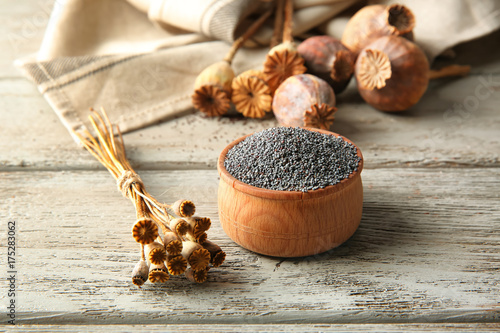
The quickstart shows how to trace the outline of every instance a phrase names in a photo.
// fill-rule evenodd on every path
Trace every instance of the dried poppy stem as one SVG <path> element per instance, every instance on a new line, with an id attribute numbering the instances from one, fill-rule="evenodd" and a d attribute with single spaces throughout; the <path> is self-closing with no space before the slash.
<path id="1" fill-rule="evenodd" d="M 293 0 L 285 0 L 284 9 L 283 33 L 283 43 L 289 43 L 293 42 L 293 36 L 292 32 L 293 26 Z"/>
<path id="2" fill-rule="evenodd" d="M 226 114 L 230 107 L 230 101 L 232 93 L 231 83 L 234 77 L 234 72 L 231 66 L 232 61 L 237 51 L 249 37 L 251 37 L 271 14 L 272 10 L 265 12 L 265 13 L 249 27 L 247 31 L 233 43 L 230 49 L 222 61 L 217 62 L 204 69 L 198 76 L 195 81 L 194 88 L 194 93 L 192 96 L 192 103 L 194 107 L 210 117 L 219 116 Z"/>
<path id="3" fill-rule="evenodd" d="M 306 68 L 304 65 L 304 60 L 297 51 L 297 49 L 293 41 L 292 29 L 293 23 L 293 5 L 292 0 L 286 0 L 284 8 L 283 41 L 282 43 L 272 48 L 268 53 L 264 62 L 263 71 L 268 85 L 273 95 L 282 82 L 291 76 L 304 73 L 306 72 Z"/>
<path id="4" fill-rule="evenodd" d="M 100 163 L 104 165 L 116 180 L 118 189 L 124 197 L 129 198 L 135 207 L 137 220 L 132 229 L 132 236 L 141 246 L 141 259 L 136 265 L 132 273 L 132 282 L 139 286 L 145 283 L 148 278 L 152 282 L 165 282 L 169 277 L 165 263 L 169 255 L 182 253 L 182 237 L 191 227 L 175 213 L 190 215 L 194 214 L 194 204 L 187 200 L 182 200 L 183 205 L 166 205 L 159 202 L 147 192 L 141 179 L 133 169 L 126 156 L 123 138 L 118 127 L 112 125 L 103 109 L 99 113 L 93 110 L 89 119 L 96 136 L 96 138 L 85 128 L 82 135 L 73 131 L 73 135 L 80 140 L 82 144 Z M 197 243 L 194 243 L 188 256 L 196 267 L 201 266 L 211 255 Z M 207 230 L 210 226 L 210 218 L 198 218 L 199 229 Z M 184 272 L 181 259 L 177 266 L 176 272 L 180 273 Z M 146 256 L 151 263 L 149 268 L 146 263 Z M 204 232 L 198 232 L 204 235 L 203 241 L 207 240 Z M 166 208 L 171 208 L 174 212 L 168 212 Z M 175 229 L 172 221 L 176 220 Z M 161 228 L 162 235 L 158 234 Z"/>
<path id="5" fill-rule="evenodd" d="M 438 70 L 430 70 L 429 73 L 429 79 L 436 79 L 455 76 L 464 76 L 469 74 L 471 69 L 471 67 L 467 65 L 450 65 L 442 68 Z"/>
<path id="6" fill-rule="evenodd" d="M 277 0 L 276 3 L 275 18 L 274 25 L 274 29 L 270 44 L 271 49 L 272 48 L 282 42 L 283 23 L 284 5 L 284 0 Z"/>
<path id="7" fill-rule="evenodd" d="M 272 8 L 263 14 L 247 29 L 245 33 L 234 41 L 230 49 L 224 58 L 224 60 L 231 64 L 234 57 L 236 53 L 250 37 L 254 35 L 257 31 L 263 24 L 271 15 L 273 12 Z"/>

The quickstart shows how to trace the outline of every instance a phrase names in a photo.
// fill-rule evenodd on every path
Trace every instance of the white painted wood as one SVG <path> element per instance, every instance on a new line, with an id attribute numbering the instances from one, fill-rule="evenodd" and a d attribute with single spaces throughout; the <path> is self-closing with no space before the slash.
<path id="1" fill-rule="evenodd" d="M 500 258 L 499 215 L 500 87 L 499 32 L 468 46 L 458 47 L 455 62 L 474 66 L 470 77 L 433 82 L 424 98 L 415 108 L 401 115 L 385 114 L 372 109 L 361 101 L 353 85 L 339 97 L 339 110 L 333 130 L 347 136 L 361 147 L 366 161 L 363 177 L 365 190 L 364 213 L 360 228 L 346 244 L 328 253 L 312 257 L 284 260 L 257 255 L 234 244 L 224 233 L 218 223 L 216 200 L 218 180 L 215 165 L 218 154 L 228 142 L 244 134 L 277 125 L 274 120 L 255 121 L 235 118 L 207 119 L 197 114 L 188 114 L 124 136 L 128 154 L 150 191 L 161 201 L 172 201 L 184 195 L 197 202 L 199 213 L 211 217 L 214 223 L 208 237 L 227 250 L 228 259 L 222 267 L 210 270 L 208 283 L 196 285 L 181 277 L 173 278 L 163 286 L 148 284 L 140 290 L 130 284 L 129 274 L 138 256 L 138 247 L 129 233 L 134 216 L 133 206 L 116 189 L 112 177 L 85 151 L 78 148 L 35 87 L 12 66 L 13 60 L 36 51 L 40 44 L 52 1 L 27 0 L 19 1 L 0 0 L 0 115 L 0 221 L 3 229 L 0 233 L 1 263 L 5 262 L 7 220 L 17 221 L 18 292 L 16 301 L 19 326 L 12 329 L 22 332 L 109 331 L 173 331 L 242 332 L 265 331 L 307 332 L 324 331 L 499 331 L 500 278 L 498 274 Z M 6 303 L 6 279 L 0 279 L 0 302 L 3 309 Z"/>
<path id="2" fill-rule="evenodd" d="M 24 325 L 20 328 L 11 330 L 15 332 L 19 331 L 24 333 L 39 332 L 48 332 L 52 333 L 59 332 L 128 332 L 132 330 L 135 332 L 194 332 L 198 331 L 203 332 L 267 332 L 271 331 L 276 332 L 299 332 L 303 333 L 322 332 L 368 332 L 372 331 L 381 332 L 438 332 L 443 331 L 452 332 L 491 332 L 499 329 L 498 324 L 483 323 L 479 324 L 474 324 L 462 323 L 460 324 L 279 324 L 257 325 L 250 324 L 240 325 L 211 325 L 207 324 L 169 325 L 135 325 L 135 326 L 123 325 Z"/>
<path id="3" fill-rule="evenodd" d="M 170 202 L 181 196 L 190 197 L 198 206 L 198 213 L 213 218 L 213 227 L 209 232 L 209 238 L 220 244 L 229 256 L 222 267 L 210 271 L 208 282 L 201 285 L 192 284 L 182 277 L 173 277 L 164 285 L 146 284 L 141 291 L 130 283 L 129 274 L 138 256 L 138 246 L 132 239 L 130 229 L 134 221 L 133 206 L 115 189 L 111 175 L 104 171 L 24 172 L 4 172 L 0 199 L 8 209 L 2 220 L 12 219 L 18 222 L 18 324 L 146 324 L 233 323 L 237 324 L 288 323 L 362 323 L 497 322 L 500 288 L 498 275 L 500 214 L 498 208 L 500 171 L 497 167 L 472 169 L 377 169 L 363 171 L 365 194 L 363 218 L 359 229 L 345 245 L 322 255 L 284 260 L 257 255 L 241 248 L 228 239 L 219 226 L 216 207 L 217 175 L 216 171 L 153 171 L 140 173 L 147 187 L 160 201 Z M 0 238 L 4 244 L 5 233 Z"/>

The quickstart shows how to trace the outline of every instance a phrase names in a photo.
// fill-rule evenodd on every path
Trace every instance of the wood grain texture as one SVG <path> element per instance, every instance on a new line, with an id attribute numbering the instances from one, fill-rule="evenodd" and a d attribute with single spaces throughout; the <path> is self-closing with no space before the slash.
<path id="1" fill-rule="evenodd" d="M 499 329 L 499 325 L 492 323 L 469 324 L 465 323 L 459 324 L 274 324 L 262 325 L 248 324 L 242 325 L 220 324 L 216 325 L 204 324 L 173 325 L 169 324 L 159 325 L 78 325 L 20 325 L 20 327 L 11 329 L 12 332 L 21 332 L 25 333 L 40 332 L 54 333 L 59 332 L 127 332 L 131 331 L 138 332 L 205 332 L 209 333 L 214 332 L 220 333 L 231 332 L 299 332 L 303 333 L 322 332 L 406 332 L 439 332 L 443 331 L 450 332 L 491 332 Z"/>
<path id="2" fill-rule="evenodd" d="M 115 188 L 111 175 L 104 171 L 24 172 L 4 172 L 0 199 L 3 203 L 2 220 L 12 219 L 18 222 L 19 324 L 155 324 L 236 323 L 240 324 L 285 323 L 367 323 L 498 322 L 500 291 L 498 272 L 500 259 L 499 240 L 500 213 L 498 209 L 500 170 L 496 168 L 461 169 L 364 169 L 364 211 L 359 230 L 344 245 L 321 255 L 287 260 L 257 255 L 236 245 L 223 232 L 217 220 L 217 171 L 153 171 L 140 173 L 148 190 L 161 201 L 169 202 L 180 196 L 191 198 L 197 204 L 199 213 L 214 218 L 209 238 L 223 247 L 228 255 L 224 265 L 210 271 L 207 283 L 196 285 L 179 276 L 161 286 L 148 283 L 141 291 L 131 284 L 129 274 L 139 256 L 137 243 L 131 237 L 130 228 L 134 221 L 133 207 Z M 5 234 L 1 233 L 0 241 L 5 245 Z M 2 279 L 0 289 L 7 283 Z"/>

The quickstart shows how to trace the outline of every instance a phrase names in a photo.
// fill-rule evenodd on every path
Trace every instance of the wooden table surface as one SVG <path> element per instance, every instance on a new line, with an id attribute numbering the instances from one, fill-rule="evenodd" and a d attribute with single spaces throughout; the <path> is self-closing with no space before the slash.
<path id="1" fill-rule="evenodd" d="M 231 242 L 220 226 L 217 211 L 218 176 L 215 165 L 219 153 L 228 142 L 242 135 L 276 125 L 275 120 L 207 119 L 195 113 L 124 135 L 128 156 L 149 190 L 159 201 L 168 202 L 185 196 L 197 203 L 198 213 L 211 217 L 214 224 L 208 235 L 228 253 L 224 266 L 210 270 L 207 283 L 197 285 L 179 276 L 162 285 L 147 283 L 141 290 L 130 283 L 130 272 L 138 257 L 138 247 L 129 233 L 135 214 L 132 204 L 121 196 L 111 175 L 87 152 L 77 146 L 34 85 L 12 66 L 13 60 L 38 50 L 48 18 L 45 1 L 1 1 L 0 11 L 2 51 L 0 55 L 0 174 L 1 276 L 7 276 L 7 221 L 16 221 L 16 329 L 20 331 L 163 331 L 250 331 L 267 330 L 306 332 L 335 330 L 352 331 L 500 330 L 500 209 L 500 33 L 457 47 L 454 62 L 473 65 L 471 75 L 460 79 L 433 81 L 419 105 L 402 114 L 388 114 L 376 111 L 361 100 L 353 84 L 339 98 L 339 111 L 332 130 L 354 140 L 365 156 L 363 217 L 358 231 L 343 245 L 322 255 L 292 259 L 273 258 L 252 253 Z M 0 282 L 1 325 L 8 325 L 4 311 L 9 303 L 7 278 Z"/>

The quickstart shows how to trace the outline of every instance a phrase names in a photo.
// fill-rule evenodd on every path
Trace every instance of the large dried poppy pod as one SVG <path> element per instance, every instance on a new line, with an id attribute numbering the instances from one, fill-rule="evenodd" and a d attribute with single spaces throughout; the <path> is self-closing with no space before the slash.
<path id="1" fill-rule="evenodd" d="M 149 268 L 147 264 L 144 260 L 140 260 L 135 266 L 132 272 L 132 282 L 139 287 L 143 285 L 148 279 L 149 272 Z"/>
<path id="2" fill-rule="evenodd" d="M 195 242 L 189 241 L 185 241 L 187 242 L 183 242 L 183 249 L 181 255 L 187 260 L 189 264 L 193 269 L 198 270 L 205 268 L 209 264 L 210 260 L 210 255 L 209 251 L 204 248 L 199 244 Z"/>
<path id="3" fill-rule="evenodd" d="M 169 256 L 172 255 L 178 255 L 181 253 L 182 249 L 182 242 L 177 236 L 174 232 L 166 232 L 168 233 L 164 233 L 163 241 L 164 245 L 164 247 Z"/>
<path id="4" fill-rule="evenodd" d="M 224 60 L 211 65 L 202 71 L 198 76 L 195 82 L 194 89 L 194 93 L 192 96 L 192 102 L 194 107 L 208 116 L 220 116 L 226 114 L 230 107 L 231 89 L 231 84 L 234 77 L 234 72 L 229 62 Z"/>
<path id="5" fill-rule="evenodd" d="M 176 219 L 172 219 L 169 224 L 171 230 L 181 237 L 185 235 L 190 229 L 191 228 L 189 224 L 183 219 L 178 218 Z"/>
<path id="6" fill-rule="evenodd" d="M 210 262 L 214 267 L 218 267 L 224 262 L 226 255 L 226 253 L 216 244 L 208 240 L 204 242 L 203 241 L 202 246 L 210 252 L 210 256 L 211 256 Z"/>
<path id="7" fill-rule="evenodd" d="M 137 221 L 134 225 L 132 229 L 132 234 L 134 238 L 137 242 L 145 245 L 153 242 L 158 236 L 158 228 L 156 224 L 151 219 L 147 218 L 142 218 Z"/>
<path id="8" fill-rule="evenodd" d="M 192 268 L 188 268 L 184 273 L 186 277 L 189 281 L 198 283 L 202 283 L 206 281 L 208 276 L 208 271 L 207 269 L 195 270 Z"/>
<path id="9" fill-rule="evenodd" d="M 270 50 L 265 59 L 263 71 L 270 89 L 273 94 L 281 83 L 291 76 L 304 73 L 306 72 L 306 68 L 304 65 L 304 60 L 297 51 L 294 42 L 286 42 L 276 46 Z"/>
<path id="10" fill-rule="evenodd" d="M 170 277 L 167 271 L 167 269 L 164 263 L 163 263 L 159 265 L 154 265 L 153 263 L 150 267 L 149 274 L 149 280 L 153 283 L 163 283 L 167 281 Z"/>
<path id="11" fill-rule="evenodd" d="M 246 117 L 251 118 L 263 118 L 271 109 L 272 97 L 270 89 L 265 80 L 263 72 L 255 70 L 249 70 L 240 74 L 233 80 L 232 87 L 232 101 L 237 111 L 241 113 Z"/>
<path id="12" fill-rule="evenodd" d="M 179 216 L 180 217 L 188 217 L 193 216 L 196 210 L 196 208 L 193 202 L 189 200 L 183 199 L 179 199 L 171 205 L 171 207 L 175 214 Z"/>
<path id="13" fill-rule="evenodd" d="M 429 63 L 423 51 L 416 44 L 401 37 L 393 36 L 386 36 L 378 39 L 370 44 L 360 53 L 356 62 L 355 73 L 359 92 L 363 99 L 372 106 L 383 111 L 404 111 L 418 102 L 427 89 L 429 78 Z"/>
<path id="14" fill-rule="evenodd" d="M 174 256 L 169 256 L 168 260 L 167 261 L 167 265 L 168 272 L 172 275 L 179 275 L 185 272 L 185 271 L 187 267 L 187 260 L 181 255 L 176 255 Z"/>
<path id="15" fill-rule="evenodd" d="M 327 82 L 315 76 L 308 74 L 302 74 L 290 77 L 282 83 L 276 92 L 273 102 L 273 111 L 279 123 L 284 126 L 304 126 L 315 127 L 323 129 L 329 129 L 333 121 L 336 108 L 334 107 L 336 99 L 333 90 Z"/>
<path id="16" fill-rule="evenodd" d="M 406 37 L 412 40 L 413 36 L 412 32 L 415 25 L 415 17 L 411 10 L 402 5 L 394 4 L 389 6 L 383 5 L 376 5 L 366 6 L 360 9 L 348 22 L 346 26 L 341 40 L 344 45 L 357 55 L 362 49 L 375 40 L 383 36 L 399 36 Z"/>
<path id="17" fill-rule="evenodd" d="M 354 63 L 355 57 L 337 38 L 325 35 L 320 36 L 312 36 L 303 41 L 297 48 L 300 55 L 304 58 L 307 72 L 317 76 L 329 83 L 332 87 L 335 94 L 338 94 L 346 88 L 354 72 Z"/>
<path id="18" fill-rule="evenodd" d="M 145 245 L 144 249 L 146 257 L 152 264 L 159 265 L 163 263 L 167 258 L 167 254 L 165 249 L 163 245 L 157 242 L 153 242 L 146 245 Z"/>

